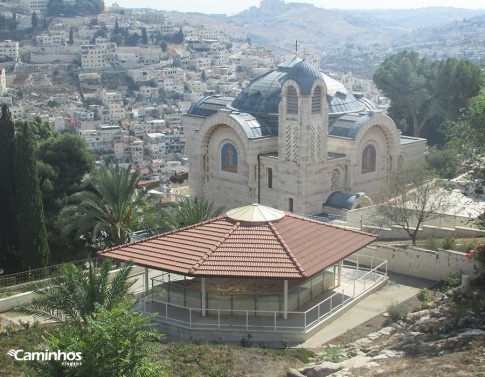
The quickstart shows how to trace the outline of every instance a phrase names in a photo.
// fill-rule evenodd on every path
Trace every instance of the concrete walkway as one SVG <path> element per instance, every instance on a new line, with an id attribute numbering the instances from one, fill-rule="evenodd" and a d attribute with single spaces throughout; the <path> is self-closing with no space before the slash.
<path id="1" fill-rule="evenodd" d="M 420 289 L 430 287 L 436 282 L 428 280 L 416 278 L 390 272 L 388 285 L 372 294 L 361 301 L 352 308 L 328 325 L 305 342 L 298 346 L 302 348 L 316 348 L 322 345 L 377 316 L 387 311 L 388 305 L 397 302 L 402 302 L 416 295 Z"/>

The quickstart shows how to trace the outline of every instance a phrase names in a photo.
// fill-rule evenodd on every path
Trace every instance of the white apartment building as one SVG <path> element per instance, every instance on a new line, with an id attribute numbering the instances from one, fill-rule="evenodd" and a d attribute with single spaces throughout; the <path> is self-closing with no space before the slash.
<path id="1" fill-rule="evenodd" d="M 101 112 L 100 116 L 101 116 L 103 122 L 115 122 L 126 118 L 126 111 L 124 103 L 121 101 L 117 101 L 115 102 L 111 102 L 107 103 L 100 108 Z"/>
<path id="2" fill-rule="evenodd" d="M 62 31 L 55 31 L 57 32 L 53 32 L 46 34 L 42 34 L 36 37 L 36 42 L 38 46 L 45 47 L 54 47 L 65 46 L 66 44 L 66 40 L 68 39 L 68 35 L 66 32 Z"/>
<path id="3" fill-rule="evenodd" d="M 146 98 L 158 98 L 159 94 L 158 90 L 160 90 L 156 87 L 142 86 L 140 88 L 140 93 Z"/>
<path id="4" fill-rule="evenodd" d="M 104 105 L 114 102 L 118 102 L 123 100 L 123 96 L 121 92 L 115 91 L 108 91 L 104 89 L 98 90 L 97 97 Z"/>
<path id="5" fill-rule="evenodd" d="M 92 121 L 95 119 L 95 115 L 94 111 L 86 110 L 82 110 L 84 111 L 76 111 L 72 112 L 71 117 L 71 123 L 75 124 L 79 124 L 81 122 Z"/>
<path id="6" fill-rule="evenodd" d="M 0 68 L 0 95 L 6 92 L 7 88 L 6 77 L 6 71 L 3 67 L 1 70 Z"/>
<path id="7" fill-rule="evenodd" d="M 164 133 L 147 133 L 145 137 L 145 145 L 151 158 L 158 159 L 162 158 L 166 156 L 166 137 Z"/>
<path id="8" fill-rule="evenodd" d="M 13 102 L 12 97 L 12 96 L 7 94 L 5 95 L 1 95 L 0 98 L 0 105 L 2 104 L 6 104 L 10 106 L 11 106 Z"/>
<path id="9" fill-rule="evenodd" d="M 113 152 L 114 148 L 113 141 L 116 136 L 126 135 L 129 133 L 126 131 L 122 131 L 119 126 L 115 125 L 98 125 L 96 129 L 90 130 L 78 130 L 76 133 L 84 138 L 88 149 L 92 151 L 107 152 L 105 153 Z"/>
<path id="10" fill-rule="evenodd" d="M 12 115 L 12 119 L 16 120 L 25 118 L 26 114 L 25 108 L 21 106 L 10 106 L 9 108 Z"/>
<path id="11" fill-rule="evenodd" d="M 174 92 L 179 92 L 183 93 L 184 91 L 184 82 L 177 79 L 165 76 L 164 76 L 157 79 L 157 85 L 158 87 L 163 89 L 167 92 L 176 91 Z"/>
<path id="12" fill-rule="evenodd" d="M 114 151 L 115 157 L 118 161 L 131 163 L 135 166 L 139 167 L 143 165 L 143 158 L 144 144 L 142 140 L 133 136 L 125 135 L 114 138 Z"/>
<path id="13" fill-rule="evenodd" d="M 81 45 L 81 60 L 82 68 L 89 70 L 105 69 L 111 67 L 111 64 L 114 59 L 117 48 L 115 43 L 109 42 L 103 38 L 97 38 L 94 45 Z"/>
<path id="14" fill-rule="evenodd" d="M 0 59 L 11 58 L 14 62 L 18 62 L 19 58 L 19 42 L 8 40 L 3 40 L 5 41 L 0 41 Z"/>
<path id="15" fill-rule="evenodd" d="M 191 26 L 184 26 L 183 31 L 186 38 L 203 39 L 209 39 L 224 40 L 224 41 L 228 39 L 223 28 L 217 28 L 210 25 L 204 24 L 199 25 Z"/>
<path id="16" fill-rule="evenodd" d="M 38 12 L 42 14 L 46 14 L 47 12 L 47 8 L 49 1 L 50 0 L 21 0 L 20 3 L 21 7 L 25 9 L 26 11 L 30 13 L 35 12 L 33 11 Z"/>
<path id="17" fill-rule="evenodd" d="M 165 127 L 166 123 L 165 120 L 159 119 L 154 119 L 147 122 L 141 123 L 136 123 L 130 126 L 130 131 L 141 134 L 155 133 L 159 133 L 161 130 L 167 128 Z"/>
<path id="18" fill-rule="evenodd" d="M 174 113 L 176 114 L 165 114 L 164 117 L 165 122 L 166 120 L 167 127 L 171 128 L 180 128 L 182 124 L 182 114 L 178 113 Z"/>
<path id="19" fill-rule="evenodd" d="M 150 167 L 152 174 L 158 174 L 160 178 L 165 173 L 166 169 L 166 161 L 163 159 L 154 159 L 150 161 Z"/>
<path id="20" fill-rule="evenodd" d="M 160 24 L 165 24 L 166 20 L 166 18 L 163 13 L 159 12 L 147 12 L 145 13 L 140 13 L 136 15 L 139 20 L 150 24 L 157 24 L 162 25 Z"/>

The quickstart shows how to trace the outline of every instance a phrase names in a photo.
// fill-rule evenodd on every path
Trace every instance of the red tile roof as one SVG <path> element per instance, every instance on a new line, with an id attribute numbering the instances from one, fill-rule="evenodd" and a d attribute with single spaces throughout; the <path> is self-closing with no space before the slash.
<path id="1" fill-rule="evenodd" d="M 278 221 L 259 223 L 248 223 L 232 220 L 225 215 L 191 226 L 99 252 L 103 256 L 125 261 L 131 260 L 138 265 L 191 276 L 281 278 L 288 279 L 310 277 L 373 242 L 378 236 L 345 228 L 295 215 L 286 212 L 284 217 Z"/>

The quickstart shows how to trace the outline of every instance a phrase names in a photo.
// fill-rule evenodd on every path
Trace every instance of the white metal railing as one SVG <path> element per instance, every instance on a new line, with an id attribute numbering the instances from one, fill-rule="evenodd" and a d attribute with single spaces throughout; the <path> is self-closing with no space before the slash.
<path id="1" fill-rule="evenodd" d="M 330 296 L 305 311 L 287 311 L 287 319 L 282 318 L 286 314 L 282 311 L 219 309 L 207 308 L 204 316 L 201 309 L 182 306 L 160 300 L 153 296 L 146 297 L 143 301 L 144 311 L 157 313 L 156 321 L 196 330 L 216 329 L 221 330 L 227 329 L 236 330 L 250 330 L 298 332 L 306 332 L 349 304 L 355 299 L 387 278 L 387 261 L 375 257 L 360 255 L 355 255 L 346 259 L 344 264 L 347 269 L 366 272 L 345 286 L 337 290 Z"/>

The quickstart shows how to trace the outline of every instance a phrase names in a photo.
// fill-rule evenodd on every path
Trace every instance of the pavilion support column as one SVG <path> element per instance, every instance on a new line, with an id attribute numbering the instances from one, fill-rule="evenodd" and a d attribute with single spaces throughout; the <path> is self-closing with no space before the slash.
<path id="1" fill-rule="evenodd" d="M 201 280 L 201 304 L 202 316 L 206 316 L 206 282 L 205 277 L 202 277 Z"/>
<path id="2" fill-rule="evenodd" d="M 338 262 L 338 286 L 341 286 L 342 278 L 343 261 L 344 260 L 342 260 Z"/>
<path id="3" fill-rule="evenodd" d="M 149 270 L 146 266 L 145 268 L 144 277 L 144 290 L 145 294 L 148 294 L 149 290 Z"/>
<path id="4" fill-rule="evenodd" d="M 288 316 L 288 280 L 284 280 L 284 286 L 283 305 L 283 318 L 286 320 Z"/>

